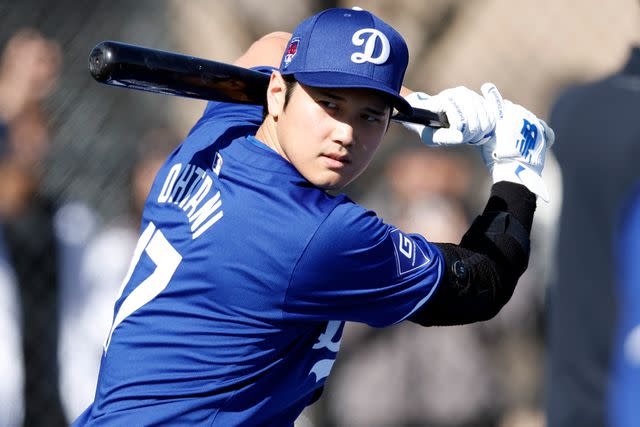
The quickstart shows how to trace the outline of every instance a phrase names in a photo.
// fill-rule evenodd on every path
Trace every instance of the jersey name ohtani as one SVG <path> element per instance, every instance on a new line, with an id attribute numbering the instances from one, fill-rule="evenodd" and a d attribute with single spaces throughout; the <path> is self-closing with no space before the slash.
<path id="1" fill-rule="evenodd" d="M 157 200 L 159 204 L 171 204 L 176 205 L 184 211 L 190 224 L 193 240 L 198 237 L 223 217 L 222 202 L 219 190 L 214 192 L 214 185 L 212 177 L 208 175 L 204 169 L 192 164 L 176 163 L 168 172 Z M 219 174 L 222 163 L 222 157 L 216 152 L 216 160 L 212 169 L 215 174 Z"/>

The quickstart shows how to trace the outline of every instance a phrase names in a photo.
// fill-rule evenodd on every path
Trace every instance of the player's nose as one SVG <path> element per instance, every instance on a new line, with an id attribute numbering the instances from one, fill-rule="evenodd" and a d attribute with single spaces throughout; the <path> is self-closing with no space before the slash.
<path id="1" fill-rule="evenodd" d="M 355 134 L 353 125 L 347 121 L 340 121 L 336 120 L 335 125 L 332 136 L 334 141 L 344 146 L 352 146 L 355 142 Z"/>

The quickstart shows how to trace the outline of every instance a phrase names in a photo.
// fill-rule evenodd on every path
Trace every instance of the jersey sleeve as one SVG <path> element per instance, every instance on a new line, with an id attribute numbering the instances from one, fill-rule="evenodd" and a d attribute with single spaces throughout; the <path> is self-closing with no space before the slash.
<path id="1" fill-rule="evenodd" d="M 440 251 L 420 235 L 407 234 L 392 226 L 386 224 L 372 212 L 364 209 L 353 202 L 339 204 L 318 228 L 306 247 L 293 271 L 283 304 L 285 320 L 342 320 L 362 322 L 375 327 L 384 327 L 404 320 L 422 306 L 432 295 L 441 279 L 444 262 Z"/>

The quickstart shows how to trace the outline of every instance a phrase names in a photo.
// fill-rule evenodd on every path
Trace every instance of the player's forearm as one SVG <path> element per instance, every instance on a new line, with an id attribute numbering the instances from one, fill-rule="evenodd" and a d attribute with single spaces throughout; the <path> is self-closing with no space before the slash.
<path id="1" fill-rule="evenodd" d="M 252 44 L 243 55 L 234 62 L 234 64 L 243 67 L 248 68 L 260 66 L 266 66 L 279 67 L 284 51 L 291 36 L 291 33 L 283 32 L 273 32 L 264 36 Z"/>
<path id="2" fill-rule="evenodd" d="M 529 237 L 536 204 L 535 195 L 522 185 L 501 181 L 493 186 L 491 196 L 482 215 L 478 217 L 464 236 L 459 245 L 447 244 L 437 244 L 445 258 L 445 272 L 434 295 L 410 320 L 425 326 L 465 324 L 489 319 L 495 316 L 511 297 L 519 278 L 527 268 L 529 256 Z"/>

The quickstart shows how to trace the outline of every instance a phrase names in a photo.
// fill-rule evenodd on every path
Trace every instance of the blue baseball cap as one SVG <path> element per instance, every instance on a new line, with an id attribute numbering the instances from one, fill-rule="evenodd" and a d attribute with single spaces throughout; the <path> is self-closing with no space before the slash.
<path id="1" fill-rule="evenodd" d="M 408 48 L 402 36 L 393 28 L 371 13 L 360 9 L 349 9 L 335 8 L 323 11 L 301 22 L 294 31 L 281 61 L 280 68 L 281 74 L 295 76 L 296 80 L 308 86 L 334 88 L 367 88 L 389 95 L 393 105 L 399 111 L 410 115 L 413 111 L 411 106 L 399 93 L 408 63 Z"/>

